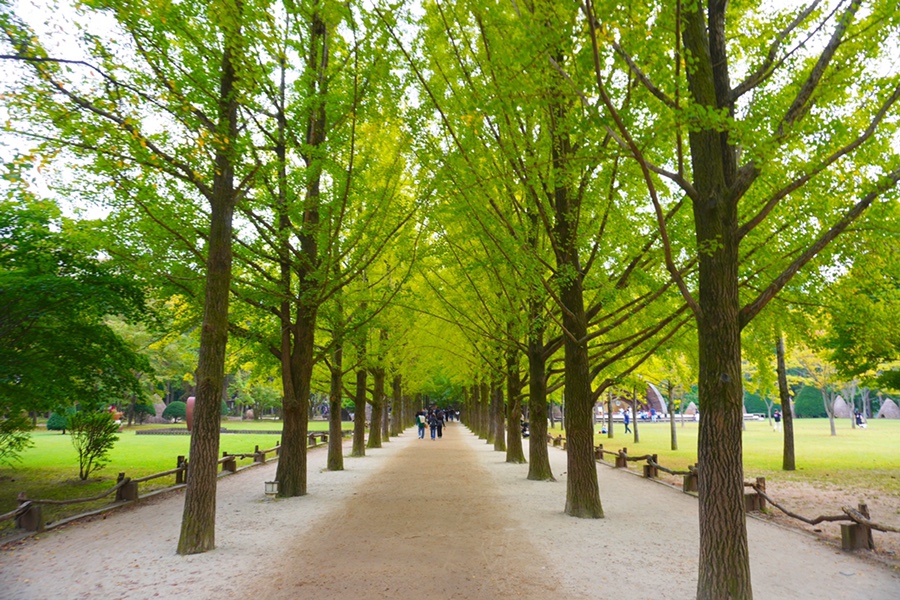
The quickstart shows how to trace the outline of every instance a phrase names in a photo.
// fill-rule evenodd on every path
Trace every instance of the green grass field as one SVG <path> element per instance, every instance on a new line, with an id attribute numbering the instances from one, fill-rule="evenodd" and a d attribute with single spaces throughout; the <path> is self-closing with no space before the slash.
<path id="1" fill-rule="evenodd" d="M 186 425 L 180 423 L 175 425 L 150 425 L 127 427 L 119 434 L 119 439 L 110 453 L 108 465 L 83 482 L 78 479 L 78 459 L 69 436 L 39 428 L 32 433 L 33 447 L 23 453 L 22 460 L 13 467 L 3 466 L 0 470 L 0 514 L 15 510 L 17 495 L 24 490 L 28 498 L 59 500 L 95 496 L 113 486 L 120 471 L 129 477 L 136 478 L 173 469 L 177 466 L 177 457 L 189 455 L 190 435 L 136 435 L 137 430 L 164 429 L 186 429 Z M 280 435 L 263 432 L 281 431 L 281 421 L 224 421 L 221 426 L 229 430 L 255 431 L 260 433 L 221 434 L 219 450 L 235 454 L 252 453 L 257 445 L 262 449 L 272 448 L 281 440 Z M 44 506 L 45 520 L 55 520 L 105 505 L 112 501 L 109 497 L 95 502 L 63 507 Z M 174 484 L 174 475 L 140 484 L 140 494 Z M 328 423 L 324 421 L 310 421 L 310 431 L 328 431 Z M 0 534 L 13 528 L 13 521 L 0 522 Z M 252 463 L 252 459 L 238 460 L 238 467 Z M 352 429 L 352 423 L 344 423 L 344 429 Z"/>
<path id="2" fill-rule="evenodd" d="M 836 421 L 837 436 L 831 437 L 828 419 L 794 419 L 794 435 L 796 470 L 791 472 L 782 471 L 783 433 L 777 432 L 765 421 L 748 421 L 743 437 L 744 474 L 747 479 L 762 476 L 768 479 L 794 480 L 825 485 L 869 489 L 900 495 L 900 420 L 870 420 L 866 429 L 852 429 L 848 418 Z M 633 434 L 625 434 L 622 422 L 614 424 L 614 438 L 596 433 L 595 444 L 603 444 L 606 450 L 616 451 L 625 447 L 630 455 L 658 454 L 660 465 L 682 471 L 690 464 L 696 463 L 698 424 L 687 420 L 683 424 L 676 422 L 678 451 L 671 451 L 669 422 L 638 422 L 639 442 L 635 444 Z M 557 435 L 561 432 L 557 426 L 550 434 Z"/>

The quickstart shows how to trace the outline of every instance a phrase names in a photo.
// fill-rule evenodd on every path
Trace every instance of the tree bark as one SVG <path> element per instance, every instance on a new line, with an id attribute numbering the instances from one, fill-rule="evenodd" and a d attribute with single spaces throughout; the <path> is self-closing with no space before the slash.
<path id="1" fill-rule="evenodd" d="M 392 414 L 390 422 L 390 433 L 395 436 L 399 435 L 406 426 L 408 421 L 403 401 L 402 390 L 402 384 L 401 375 L 395 374 L 392 379 L 392 398 L 391 402 L 392 408 Z"/>
<path id="2" fill-rule="evenodd" d="M 548 405 L 546 386 L 546 363 L 544 358 L 543 337 L 543 327 L 534 327 L 529 336 L 528 345 L 529 379 L 529 426 L 530 430 L 528 479 L 540 481 L 555 481 L 550 464 L 547 439 Z M 531 315 L 535 314 L 533 309 Z"/>
<path id="3" fill-rule="evenodd" d="M 670 436 L 671 442 L 670 447 L 673 451 L 678 449 L 677 434 L 677 430 L 675 420 L 675 413 L 674 390 L 675 386 L 670 380 L 667 384 L 667 388 L 668 400 L 667 407 L 669 414 Z"/>
<path id="4" fill-rule="evenodd" d="M 367 448 L 382 448 L 383 421 L 384 405 L 384 386 L 385 380 L 384 369 L 377 367 L 371 370 L 373 377 L 372 411 L 367 444 Z"/>
<path id="5" fill-rule="evenodd" d="M 317 11 L 310 16 L 309 50 L 306 67 L 309 76 L 307 90 L 311 104 L 307 118 L 306 147 L 301 151 L 307 167 L 305 197 L 302 226 L 295 230 L 303 259 L 291 263 L 297 271 L 297 294 L 292 296 L 296 314 L 294 324 L 290 326 L 284 322 L 286 315 L 282 312 L 282 339 L 281 358 L 283 393 L 283 443 L 276 473 L 280 497 L 302 496 L 307 493 L 307 443 L 311 380 L 314 363 L 314 340 L 318 310 L 315 292 L 319 285 L 317 273 L 320 264 L 318 236 L 323 161 L 315 152 L 325 144 L 326 128 L 327 67 L 329 54 L 326 25 Z"/>
<path id="6" fill-rule="evenodd" d="M 692 200 L 699 265 L 699 308 L 696 314 L 699 343 L 699 402 L 702 410 L 698 438 L 700 544 L 698 600 L 751 599 L 752 595 L 743 495 L 742 438 L 741 431 L 743 420 L 742 397 L 740 312 L 738 284 L 739 247 L 737 201 L 730 192 L 729 185 L 734 179 L 736 158 L 726 133 L 707 128 L 689 132 L 694 185 L 699 199 Z M 711 4 L 709 28 L 699 4 L 686 10 L 683 33 L 685 49 L 694 59 L 688 78 L 690 93 L 696 105 L 717 109 L 728 106 L 730 89 L 724 43 L 724 6 Z"/>
<path id="7" fill-rule="evenodd" d="M 566 514 L 582 518 L 603 518 L 593 449 L 593 404 L 587 345 L 587 319 L 583 296 L 583 274 L 578 254 L 577 231 L 577 217 L 581 203 L 568 187 L 566 173 L 570 166 L 567 162 L 573 152 L 568 134 L 562 128 L 567 118 L 567 110 L 559 101 L 551 109 L 552 145 L 552 158 L 557 184 L 553 192 L 555 249 L 564 338 L 564 380 L 565 386 L 564 419 L 567 442 L 567 483 Z"/>
<path id="8" fill-rule="evenodd" d="M 515 345 L 511 345 L 507 353 L 507 373 L 506 377 L 507 387 L 507 424 L 506 463 L 522 464 L 526 462 L 523 448 L 521 432 L 522 413 L 521 404 L 521 393 L 522 385 L 519 370 L 518 349 Z"/>
<path id="9" fill-rule="evenodd" d="M 337 342 L 332 351 L 332 358 L 329 400 L 329 440 L 327 466 L 328 471 L 338 471 L 343 470 L 342 435 L 342 413 L 343 367 L 343 349 L 342 342 Z"/>
<path id="10" fill-rule="evenodd" d="M 177 552 L 183 555 L 201 553 L 215 548 L 216 488 L 219 444 L 221 392 L 225 377 L 225 360 L 228 335 L 228 315 L 231 279 L 233 214 L 235 202 L 233 145 L 225 143 L 216 152 L 208 248 L 204 314 L 197 372 L 197 387 L 190 447 L 188 480 Z M 223 136 L 233 142 L 237 136 L 238 105 L 235 88 L 236 80 L 233 52 L 237 31 L 226 31 L 220 85 L 218 127 Z"/>
<path id="11" fill-rule="evenodd" d="M 356 384 L 354 402 L 355 406 L 354 413 L 354 430 L 351 454 L 354 457 L 361 457 L 365 456 L 366 443 L 365 436 L 366 408 L 366 393 L 367 371 L 365 368 L 359 368 L 356 374 Z"/>
<path id="12" fill-rule="evenodd" d="M 506 413 L 504 399 L 502 380 L 495 380 L 491 385 L 491 394 L 492 420 L 494 423 L 494 450 L 500 452 L 507 452 L 506 442 L 505 419 Z"/>
<path id="13" fill-rule="evenodd" d="M 793 430 L 793 413 L 787 380 L 784 341 L 783 336 L 779 335 L 776 344 L 777 376 L 778 380 L 779 395 L 782 408 L 783 440 L 783 470 L 792 471 L 796 469 Z"/>

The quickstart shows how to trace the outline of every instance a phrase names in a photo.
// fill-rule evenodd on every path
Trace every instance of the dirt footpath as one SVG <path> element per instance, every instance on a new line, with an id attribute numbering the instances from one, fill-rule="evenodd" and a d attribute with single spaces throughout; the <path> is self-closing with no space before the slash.
<path id="1" fill-rule="evenodd" d="M 274 477 L 274 463 L 219 480 L 216 551 L 184 558 L 174 554 L 184 496 L 176 494 L 33 538 L 0 551 L 0 599 L 148 598 L 317 598 L 466 599 L 505 597 L 532 599 L 686 600 L 696 596 L 697 500 L 670 488 L 602 465 L 597 467 L 606 519 L 585 521 L 564 516 L 566 456 L 560 449 L 549 449 L 556 482 L 526 481 L 527 465 L 505 464 L 505 457 L 454 422 L 441 441 L 418 440 L 413 429 L 361 458 L 345 458 L 345 472 L 327 472 L 324 448 L 309 452 L 309 496 L 268 501 L 263 494 L 263 482 Z M 754 595 L 757 600 L 797 599 L 894 600 L 900 596 L 900 575 L 894 569 L 836 549 L 804 534 L 749 518 L 748 527 Z"/>

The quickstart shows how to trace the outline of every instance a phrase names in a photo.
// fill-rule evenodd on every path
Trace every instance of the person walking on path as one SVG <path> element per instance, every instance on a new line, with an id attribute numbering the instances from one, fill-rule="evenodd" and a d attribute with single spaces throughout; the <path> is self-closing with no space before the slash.
<path id="1" fill-rule="evenodd" d="M 418 430 L 418 438 L 423 440 L 425 436 L 426 420 L 425 412 L 423 410 L 419 410 L 416 414 L 416 422 Z"/>
<path id="2" fill-rule="evenodd" d="M 630 420 L 630 416 L 629 411 L 627 408 L 624 412 L 624 432 L 627 433 L 631 433 L 630 426 L 629 428 Z"/>
<path id="3" fill-rule="evenodd" d="M 433 442 L 436 438 L 437 428 L 437 419 L 436 412 L 433 408 L 429 410 L 428 417 L 428 423 L 430 431 L 430 437 Z"/>
<path id="4" fill-rule="evenodd" d="M 773 414 L 774 424 L 773 431 L 777 432 L 781 430 L 781 415 L 780 411 L 776 409 Z"/>
<path id="5" fill-rule="evenodd" d="M 443 431 L 444 421 L 445 415 L 443 410 L 437 409 L 435 413 L 437 424 L 437 438 L 442 440 L 443 435 Z"/>

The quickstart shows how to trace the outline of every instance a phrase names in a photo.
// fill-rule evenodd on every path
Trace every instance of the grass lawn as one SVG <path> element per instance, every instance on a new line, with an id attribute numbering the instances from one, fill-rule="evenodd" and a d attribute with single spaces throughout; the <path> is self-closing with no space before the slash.
<path id="1" fill-rule="evenodd" d="M 853 429 L 848 419 L 841 419 L 836 422 L 837 436 L 831 437 L 828 419 L 794 419 L 794 442 L 797 471 L 787 472 L 782 470 L 783 432 L 776 432 L 766 421 L 748 421 L 743 437 L 743 455 L 745 480 L 760 476 L 772 480 L 798 481 L 824 486 L 872 489 L 900 496 L 900 420 L 870 420 L 866 429 Z M 678 451 L 671 450 L 669 422 L 638 422 L 639 443 L 635 443 L 633 434 L 624 434 L 623 423 L 614 423 L 614 438 L 596 433 L 595 444 L 603 444 L 606 450 L 616 451 L 625 447 L 630 455 L 658 454 L 660 465 L 681 471 L 697 461 L 697 445 L 698 423 L 686 420 L 684 425 L 676 421 Z M 550 432 L 557 436 L 561 431 L 558 426 Z"/>
<path id="2" fill-rule="evenodd" d="M 177 457 L 189 455 L 190 435 L 136 435 L 136 431 L 158 429 L 186 429 L 186 425 L 180 423 L 173 425 L 144 425 L 124 428 L 109 456 L 110 460 L 105 468 L 95 473 L 86 481 L 78 480 L 78 458 L 69 436 L 39 428 L 32 433 L 33 447 L 22 453 L 22 460 L 12 468 L 5 466 L 0 467 L 0 514 L 15 510 L 17 494 L 24 491 L 29 498 L 50 499 L 69 499 L 94 496 L 112 487 L 120 471 L 133 478 L 174 469 L 177 465 Z M 253 452 L 257 444 L 261 450 L 272 448 L 281 440 L 280 435 L 264 432 L 281 432 L 281 421 L 262 420 L 258 421 L 223 421 L 222 428 L 234 431 L 251 431 L 259 433 L 221 434 L 219 450 L 237 454 Z M 43 506 L 45 520 L 56 520 L 109 504 L 112 496 L 92 503 L 61 507 Z M 140 493 L 174 485 L 174 475 L 140 483 Z M 310 431 L 328 431 L 327 421 L 310 421 Z M 0 535 L 14 528 L 14 521 L 0 522 Z M 252 463 L 252 459 L 238 460 L 238 467 Z M 344 429 L 352 428 L 352 423 L 344 423 Z"/>

